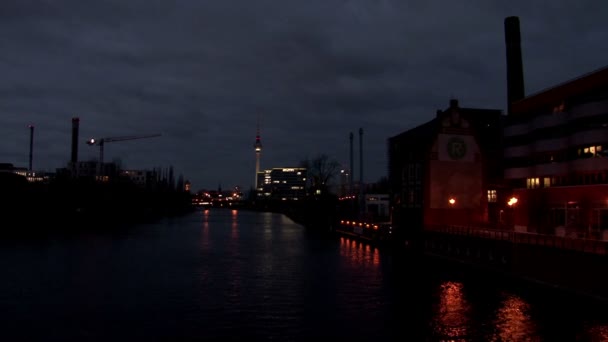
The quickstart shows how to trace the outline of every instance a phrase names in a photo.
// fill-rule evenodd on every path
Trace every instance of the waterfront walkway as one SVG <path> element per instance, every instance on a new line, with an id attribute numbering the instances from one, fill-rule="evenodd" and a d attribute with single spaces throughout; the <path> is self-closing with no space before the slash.
<path id="1" fill-rule="evenodd" d="M 608 241 L 603 240 L 565 237 L 534 233 L 510 231 L 478 227 L 474 227 L 447 225 L 438 225 L 436 226 L 429 226 L 425 227 L 425 231 L 441 233 L 485 239 L 508 241 L 514 244 L 522 244 L 544 246 L 567 250 L 572 250 L 591 254 L 608 255 Z"/>

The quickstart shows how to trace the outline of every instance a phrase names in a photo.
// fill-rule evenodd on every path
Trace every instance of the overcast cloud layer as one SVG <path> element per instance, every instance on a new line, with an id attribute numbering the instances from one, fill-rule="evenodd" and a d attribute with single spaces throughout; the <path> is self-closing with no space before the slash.
<path id="1" fill-rule="evenodd" d="M 364 127 L 365 180 L 370 183 L 387 174 L 387 138 L 432 119 L 437 109 L 446 109 L 450 98 L 458 98 L 462 107 L 506 109 L 504 18 L 513 15 L 520 16 L 526 88 L 528 94 L 608 65 L 608 1 L 449 1 L 361 0 L 257 1 L 48 0 L 5 0 L 0 3 L 0 100 L 1 126 L 0 161 L 27 167 L 30 123 L 36 126 L 34 169 L 53 171 L 67 164 L 70 154 L 71 117 L 80 117 L 80 160 L 97 159 L 98 149 L 83 144 L 86 138 L 137 134 L 162 133 L 160 138 L 119 142 L 106 145 L 106 160 L 120 159 L 126 168 L 146 168 L 173 165 L 177 173 L 192 181 L 195 189 L 240 185 L 246 189 L 253 185 L 255 160 L 253 146 L 258 115 L 263 143 L 262 168 L 296 166 L 302 159 L 325 153 L 348 166 L 348 135 L 357 130 Z"/>

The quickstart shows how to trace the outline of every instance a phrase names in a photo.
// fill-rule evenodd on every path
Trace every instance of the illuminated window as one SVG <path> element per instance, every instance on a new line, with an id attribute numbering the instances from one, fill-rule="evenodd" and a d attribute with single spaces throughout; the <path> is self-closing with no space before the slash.
<path id="1" fill-rule="evenodd" d="M 527 178 L 526 183 L 526 185 L 528 189 L 539 188 L 540 186 L 540 179 L 538 178 Z"/>
<path id="2" fill-rule="evenodd" d="M 543 188 L 544 187 L 546 188 L 551 186 L 551 179 L 550 177 L 545 177 L 544 180 Z"/>
<path id="3" fill-rule="evenodd" d="M 487 190 L 487 194 L 488 202 L 497 202 L 497 195 L 496 190 Z"/>
<path id="4" fill-rule="evenodd" d="M 590 146 L 580 149 L 578 149 L 578 155 L 582 157 L 601 157 L 602 147 L 601 145 L 596 145 L 594 146 Z"/>

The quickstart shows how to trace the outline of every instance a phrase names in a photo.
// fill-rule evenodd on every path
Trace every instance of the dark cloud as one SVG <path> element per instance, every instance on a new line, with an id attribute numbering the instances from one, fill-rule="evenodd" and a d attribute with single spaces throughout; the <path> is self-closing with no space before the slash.
<path id="1" fill-rule="evenodd" d="M 528 94 L 606 65 L 608 33 L 604 17 L 608 6 L 600 1 L 556 1 L 536 5 L 526 1 L 496 3 L 481 1 L 458 2 L 377 0 L 271 1 L 190 1 L 114 0 L 90 2 L 75 0 L 10 0 L 0 2 L 0 111 L 2 115 L 0 160 L 26 166 L 28 149 L 28 123 L 36 124 L 35 167 L 50 170 L 63 166 L 69 157 L 71 117 L 81 117 L 81 141 L 88 137 L 161 133 L 159 138 L 110 144 L 105 148 L 108 161 L 119 157 L 126 167 L 145 168 L 171 164 L 198 188 L 235 185 L 250 186 L 253 182 L 254 155 L 253 147 L 257 118 L 261 119 L 264 167 L 294 165 L 303 159 L 323 152 L 348 165 L 348 133 L 364 126 L 365 178 L 371 182 L 386 174 L 386 138 L 433 118 L 436 110 L 446 107 L 451 97 L 457 97 L 463 106 L 505 109 L 505 61 L 503 21 L 506 16 L 520 16 L 526 88 Z M 81 144 L 81 159 L 97 158 L 97 149 Z"/>

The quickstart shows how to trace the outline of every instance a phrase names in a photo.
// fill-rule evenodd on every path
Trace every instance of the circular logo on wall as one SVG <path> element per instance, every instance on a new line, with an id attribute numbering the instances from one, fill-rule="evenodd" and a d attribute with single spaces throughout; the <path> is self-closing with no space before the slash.
<path id="1" fill-rule="evenodd" d="M 466 147 L 467 149 L 465 142 L 462 138 L 457 137 L 453 137 L 448 140 L 447 147 L 447 151 L 450 158 L 456 160 L 463 159 L 466 154 Z"/>

